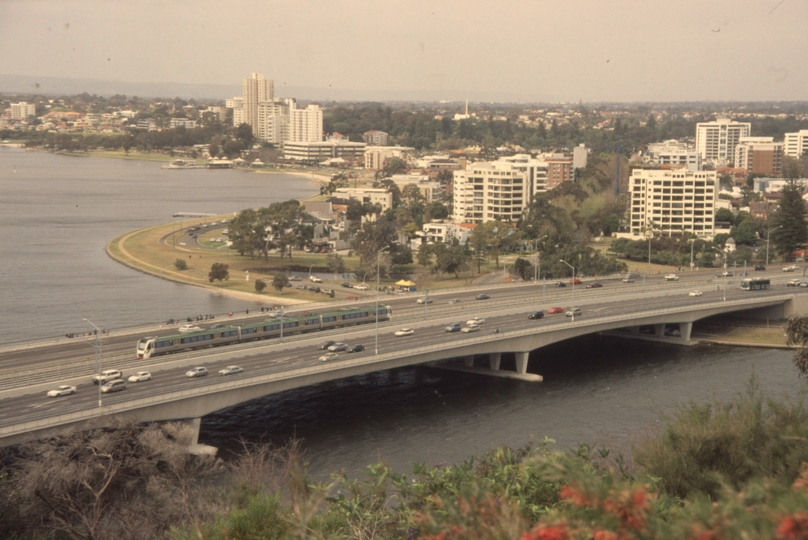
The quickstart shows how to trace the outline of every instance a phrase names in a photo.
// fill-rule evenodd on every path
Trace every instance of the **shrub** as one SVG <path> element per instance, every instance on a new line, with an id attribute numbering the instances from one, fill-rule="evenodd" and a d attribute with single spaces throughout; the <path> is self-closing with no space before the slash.
<path id="1" fill-rule="evenodd" d="M 188 265 L 186 261 L 183 259 L 179 258 L 175 260 L 174 267 L 178 270 L 182 271 L 188 269 Z"/>
<path id="2" fill-rule="evenodd" d="M 260 279 L 259 279 L 255 281 L 255 289 L 259 294 L 263 292 L 263 291 L 267 286 L 266 282 Z"/>

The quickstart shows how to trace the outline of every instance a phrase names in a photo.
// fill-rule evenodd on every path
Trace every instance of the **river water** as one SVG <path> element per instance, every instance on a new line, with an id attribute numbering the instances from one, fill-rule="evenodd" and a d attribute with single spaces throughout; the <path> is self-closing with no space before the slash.
<path id="1" fill-rule="evenodd" d="M 386 460 L 399 472 L 410 472 L 410 462 L 457 463 L 500 445 L 518 447 L 532 440 L 554 439 L 559 450 L 587 442 L 629 452 L 632 443 L 660 426 L 660 418 L 693 400 L 730 399 L 745 389 L 752 375 L 769 396 L 797 395 L 806 385 L 798 379 L 789 351 L 715 346 L 680 347 L 591 336 L 559 343 L 532 353 L 529 370 L 546 378 L 541 384 L 423 368 L 406 368 L 317 385 L 255 400 L 204 418 L 199 442 L 237 451 L 240 440 L 282 443 L 292 437 L 301 438 L 311 473 L 319 479 L 339 469 L 360 477 L 368 464 Z M 109 328 L 156 322 L 162 281 L 115 263 L 104 252 L 105 245 L 116 236 L 135 229 L 171 221 L 173 212 L 225 213 L 308 195 L 317 189 L 303 177 L 288 175 L 259 175 L 240 171 L 164 170 L 156 163 L 107 159 L 78 158 L 0 147 L 0 295 L 0 344 L 87 330 L 83 317 Z M 166 281 L 162 285 L 163 310 L 180 314 L 217 313 L 251 307 L 249 302 Z"/>

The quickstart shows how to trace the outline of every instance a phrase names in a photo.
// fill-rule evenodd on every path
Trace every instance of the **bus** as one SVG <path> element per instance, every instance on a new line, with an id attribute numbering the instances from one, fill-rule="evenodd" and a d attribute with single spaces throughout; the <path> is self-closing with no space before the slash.
<path id="1" fill-rule="evenodd" d="M 762 290 L 769 289 L 771 284 L 769 278 L 759 278 L 746 278 L 741 281 L 740 286 L 742 290 L 752 291 L 757 290 Z"/>

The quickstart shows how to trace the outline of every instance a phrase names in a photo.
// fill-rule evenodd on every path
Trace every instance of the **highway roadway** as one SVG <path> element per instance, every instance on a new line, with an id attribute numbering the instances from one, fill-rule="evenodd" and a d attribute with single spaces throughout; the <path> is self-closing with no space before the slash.
<path id="1" fill-rule="evenodd" d="M 364 344 L 366 351 L 358 353 L 340 352 L 335 362 L 345 359 L 374 355 L 376 335 L 374 323 L 351 327 L 286 337 L 283 342 L 268 340 L 156 357 L 143 362 L 135 360 L 135 346 L 140 334 L 115 331 L 103 337 L 102 369 L 119 368 L 127 376 L 141 369 L 152 372 L 153 380 L 140 383 L 128 383 L 127 390 L 102 396 L 104 405 L 195 387 L 203 387 L 219 381 L 218 370 L 234 362 L 244 368 L 244 373 L 228 376 L 228 379 L 265 374 L 320 364 L 318 344 L 325 340 Z M 572 306 L 572 287 L 532 285 L 486 287 L 429 295 L 435 302 L 425 306 L 416 304 L 419 293 L 398 297 L 382 296 L 380 302 L 393 307 L 395 320 L 379 323 L 378 346 L 380 353 L 467 339 L 499 329 L 503 331 L 572 323 L 563 313 L 529 321 L 527 313 L 556 306 L 566 308 Z M 3 397 L 0 409 L 0 427 L 54 415 L 98 407 L 98 387 L 89 381 L 94 369 L 93 338 L 81 338 L 53 345 L 1 352 L 0 357 L 0 393 Z M 642 279 L 624 284 L 618 279 L 599 280 L 603 288 L 587 289 L 583 285 L 575 287 L 575 304 L 582 308 L 581 320 L 667 307 L 716 302 L 724 297 L 723 280 L 708 276 L 683 276 L 679 282 L 668 282 L 660 277 L 647 280 L 644 293 Z M 787 288 L 784 284 L 792 275 L 772 275 L 774 283 L 769 291 L 742 292 L 727 279 L 726 299 L 731 300 L 750 295 L 758 296 L 808 292 L 800 288 Z M 486 318 L 478 333 L 447 333 L 444 328 L 451 322 L 464 322 L 474 317 Z M 47 398 L 46 391 L 61 384 L 77 385 L 78 394 L 57 398 Z M 214 361 L 210 358 L 224 351 L 238 351 L 245 355 L 237 361 Z M 206 366 L 210 373 L 207 377 L 189 378 L 184 374 L 192 366 Z M 402 327 L 414 328 L 413 336 L 397 337 L 392 334 Z M 260 314 L 243 318 L 238 322 L 266 319 Z M 489 294 L 489 300 L 474 300 L 479 293 Z M 701 289 L 703 296 L 691 297 L 688 292 Z"/>

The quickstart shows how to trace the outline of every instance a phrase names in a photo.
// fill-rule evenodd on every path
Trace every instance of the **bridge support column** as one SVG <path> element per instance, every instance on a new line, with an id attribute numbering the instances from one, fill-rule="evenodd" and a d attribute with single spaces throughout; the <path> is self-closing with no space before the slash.
<path id="1" fill-rule="evenodd" d="M 489 359 L 490 369 L 497 372 L 500 368 L 501 357 L 501 353 L 493 353 L 489 355 Z"/>
<path id="2" fill-rule="evenodd" d="M 523 375 L 526 374 L 528 363 L 529 352 L 515 352 L 516 368 L 516 372 Z"/>
<path id="3" fill-rule="evenodd" d="M 693 323 L 679 323 L 680 335 L 683 340 L 687 341 L 691 340 L 690 339 Z"/>
<path id="4" fill-rule="evenodd" d="M 195 455 L 215 455 L 217 452 L 217 448 L 202 444 L 198 442 L 201 423 L 201 418 L 193 418 L 184 421 L 191 429 L 191 436 L 188 449 L 188 453 Z"/>
<path id="5" fill-rule="evenodd" d="M 474 361 L 474 355 L 470 355 L 465 357 L 464 358 L 464 365 L 467 367 L 473 367 Z"/>
<path id="6" fill-rule="evenodd" d="M 192 429 L 192 437 L 189 446 L 192 447 L 198 445 L 198 440 L 200 431 L 201 423 L 201 418 L 194 418 L 186 421 L 187 425 Z"/>
<path id="7" fill-rule="evenodd" d="M 639 333 L 640 326 L 630 326 L 629 329 L 631 333 Z"/>
<path id="8" fill-rule="evenodd" d="M 655 336 L 658 337 L 663 337 L 665 334 L 665 324 L 655 324 L 654 327 Z"/>

